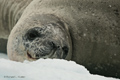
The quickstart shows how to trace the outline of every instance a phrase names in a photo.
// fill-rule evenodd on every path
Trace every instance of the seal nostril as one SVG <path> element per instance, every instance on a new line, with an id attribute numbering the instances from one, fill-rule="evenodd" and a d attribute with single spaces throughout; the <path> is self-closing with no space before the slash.
<path id="1" fill-rule="evenodd" d="M 69 47 L 65 46 L 61 49 L 66 53 L 68 53 L 68 48 Z"/>
<path id="2" fill-rule="evenodd" d="M 36 58 L 39 58 L 39 54 L 36 54 Z"/>
<path id="3" fill-rule="evenodd" d="M 68 49 L 69 50 L 67 46 L 64 46 L 62 49 L 64 53 L 63 54 L 63 59 L 65 59 L 68 53 Z"/>

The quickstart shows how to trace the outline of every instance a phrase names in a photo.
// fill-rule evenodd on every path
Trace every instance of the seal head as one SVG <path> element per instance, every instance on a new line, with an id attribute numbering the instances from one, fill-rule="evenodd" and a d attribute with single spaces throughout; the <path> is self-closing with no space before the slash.
<path id="1" fill-rule="evenodd" d="M 19 61 L 30 60 L 36 60 L 42 58 L 52 58 L 65 59 L 69 60 L 71 58 L 69 57 L 71 54 L 71 43 L 70 36 L 67 29 L 65 24 L 59 19 L 56 17 L 52 15 L 45 15 L 39 16 L 41 15 L 36 15 L 26 20 L 26 22 L 23 21 L 21 24 L 23 27 L 23 23 L 24 25 L 24 28 L 19 27 L 20 24 L 16 25 L 13 29 L 11 33 L 9 38 L 10 38 L 8 42 L 8 55 L 11 60 Z M 18 31 L 16 30 L 21 29 Z M 27 26 L 25 26 L 26 25 L 27 23 Z M 31 24 L 33 25 L 30 25 Z"/>

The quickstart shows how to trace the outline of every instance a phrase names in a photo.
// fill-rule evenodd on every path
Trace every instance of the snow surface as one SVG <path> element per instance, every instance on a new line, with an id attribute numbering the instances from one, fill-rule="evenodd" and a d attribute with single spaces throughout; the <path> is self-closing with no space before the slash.
<path id="1" fill-rule="evenodd" d="M 8 59 L 8 56 L 4 53 L 0 53 L 0 58 L 3 58 Z"/>
<path id="2" fill-rule="evenodd" d="M 40 59 L 36 61 L 31 62 L 27 61 L 24 61 L 24 63 L 12 61 L 7 59 L 6 58 L 4 54 L 3 58 L 0 58 L 0 80 L 119 80 L 114 78 L 109 78 L 97 75 L 93 75 L 89 73 L 89 71 L 85 70 L 87 69 L 80 65 L 79 65 L 72 61 L 69 61 L 57 59 Z"/>

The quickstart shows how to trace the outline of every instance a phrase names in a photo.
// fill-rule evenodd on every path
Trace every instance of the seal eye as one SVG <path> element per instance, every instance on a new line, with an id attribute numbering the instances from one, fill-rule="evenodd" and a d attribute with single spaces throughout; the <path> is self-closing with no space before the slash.
<path id="1" fill-rule="evenodd" d="M 39 37 L 39 35 L 37 31 L 30 31 L 28 34 L 28 38 L 29 40 L 33 40 L 37 37 Z"/>

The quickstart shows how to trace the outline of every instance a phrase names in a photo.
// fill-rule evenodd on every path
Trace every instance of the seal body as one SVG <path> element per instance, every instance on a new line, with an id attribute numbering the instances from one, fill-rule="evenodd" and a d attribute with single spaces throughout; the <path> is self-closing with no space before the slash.
<path id="1" fill-rule="evenodd" d="M 40 58 L 60 58 L 69 60 L 73 60 L 79 64 L 84 65 L 91 73 L 120 78 L 120 44 L 120 38 L 119 40 L 120 35 L 120 31 L 119 27 L 120 23 L 120 4 L 119 6 L 120 2 L 119 0 L 113 0 L 115 1 L 109 0 L 104 1 L 102 0 L 89 0 L 91 1 L 85 0 L 33 0 L 25 9 L 21 17 L 11 32 L 8 41 L 8 56 L 9 56 L 11 60 L 19 61 L 28 60 L 36 60 Z M 54 30 L 56 31 L 58 32 L 54 32 Z M 36 54 L 41 53 L 38 55 Z"/>
<path id="2" fill-rule="evenodd" d="M 22 14 L 24 10 L 27 6 L 32 0 L 0 0 L 0 52 L 6 53 L 7 49 L 6 50 L 8 35 L 9 37 L 10 32 L 19 19 Z"/>

